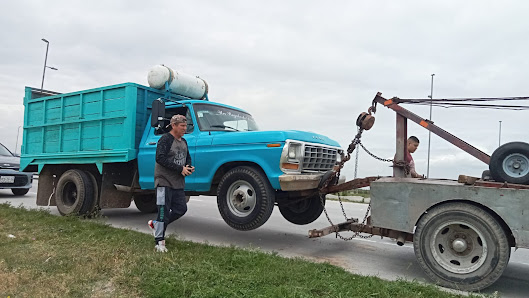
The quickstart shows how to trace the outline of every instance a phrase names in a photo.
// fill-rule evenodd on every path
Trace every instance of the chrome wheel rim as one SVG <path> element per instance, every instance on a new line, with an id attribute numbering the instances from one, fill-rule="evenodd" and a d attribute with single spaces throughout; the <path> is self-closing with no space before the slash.
<path id="1" fill-rule="evenodd" d="M 231 184 L 228 190 L 227 197 L 227 204 L 229 208 L 231 213 L 238 217 L 245 217 L 249 215 L 255 208 L 257 199 L 255 191 L 251 184 L 246 181 L 242 180 L 238 180 Z"/>
<path id="2" fill-rule="evenodd" d="M 431 236 L 430 249 L 435 261 L 442 267 L 448 271 L 454 273 L 470 273 L 476 271 L 482 266 L 486 259 L 488 254 L 488 249 L 486 240 L 478 229 L 473 225 L 466 222 L 458 221 L 450 221 L 438 227 Z"/>

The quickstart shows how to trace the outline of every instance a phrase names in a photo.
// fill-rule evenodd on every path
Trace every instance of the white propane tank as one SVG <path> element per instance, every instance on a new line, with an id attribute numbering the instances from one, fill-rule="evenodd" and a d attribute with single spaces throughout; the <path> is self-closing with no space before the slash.
<path id="1" fill-rule="evenodd" d="M 162 89 L 165 87 L 165 83 L 168 82 L 171 92 L 194 99 L 203 99 L 207 96 L 208 88 L 207 83 L 202 79 L 191 75 L 176 71 L 164 65 L 157 65 L 152 67 L 148 74 L 148 83 L 150 87 L 157 89 Z"/>

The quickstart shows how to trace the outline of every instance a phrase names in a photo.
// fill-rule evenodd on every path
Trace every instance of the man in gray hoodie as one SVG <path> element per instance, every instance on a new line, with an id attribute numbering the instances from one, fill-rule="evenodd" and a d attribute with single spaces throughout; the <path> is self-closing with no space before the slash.
<path id="1" fill-rule="evenodd" d="M 184 191 L 185 181 L 185 177 L 194 173 L 194 168 L 191 164 L 191 158 L 186 141 L 183 137 L 187 128 L 187 121 L 184 115 L 175 115 L 170 119 L 171 131 L 163 135 L 159 140 L 157 145 L 156 154 L 155 174 L 154 175 L 156 191 L 156 198 L 158 209 L 158 215 L 156 220 L 149 220 L 148 225 L 153 231 L 155 239 L 155 250 L 158 252 L 166 252 L 165 239 L 165 232 L 169 224 L 183 216 L 187 210 L 186 197 Z"/>

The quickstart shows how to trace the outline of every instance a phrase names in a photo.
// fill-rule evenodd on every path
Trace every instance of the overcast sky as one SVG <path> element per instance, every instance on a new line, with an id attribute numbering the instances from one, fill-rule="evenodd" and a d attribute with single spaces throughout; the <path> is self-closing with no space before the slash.
<path id="1" fill-rule="evenodd" d="M 41 38 L 46 38 L 50 43 L 47 65 L 58 68 L 46 71 L 44 89 L 65 93 L 126 82 L 147 85 L 147 73 L 153 65 L 164 64 L 180 71 L 199 76 L 209 82 L 209 99 L 242 108 L 253 114 L 262 130 L 298 129 L 320 133 L 336 139 L 345 150 L 356 132 L 355 121 L 359 113 L 366 111 L 377 91 L 386 97 L 425 98 L 430 94 L 431 74 L 435 74 L 433 98 L 473 97 L 529 96 L 529 32 L 529 1 L 211 1 L 19 1 L 7 1 L 0 12 L 0 142 L 15 151 L 18 127 L 23 124 L 23 99 L 25 86 L 40 87 L 46 47 Z M 499 141 L 499 121 L 502 121 L 501 143 L 528 140 L 529 112 L 473 109 L 447 109 L 434 107 L 432 121 L 491 155 Z M 430 169 L 430 177 L 457 179 L 458 174 L 480 176 L 486 165 L 432 134 Z M 395 151 L 395 113 L 379 107 L 374 128 L 364 133 L 363 143 L 374 153 L 384 158 L 392 158 Z M 427 163 L 428 131 L 410 121 L 407 134 L 419 136 L 421 144 L 414 156 L 418 173 L 426 173 Z M 391 175 L 389 164 L 376 161 L 361 150 L 357 176 Z M 429 107 L 405 106 L 428 119 Z M 344 168 L 347 179 L 354 176 L 354 157 Z M 20 153 L 21 131 L 16 151 Z"/>

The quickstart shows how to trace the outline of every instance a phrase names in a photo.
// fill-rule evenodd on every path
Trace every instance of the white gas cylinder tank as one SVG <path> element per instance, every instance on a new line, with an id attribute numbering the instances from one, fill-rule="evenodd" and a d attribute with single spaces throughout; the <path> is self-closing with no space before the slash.
<path id="1" fill-rule="evenodd" d="M 168 82 L 170 91 L 174 93 L 194 99 L 205 99 L 208 92 L 208 85 L 203 79 L 184 73 L 172 69 L 163 65 L 156 65 L 149 70 L 148 77 L 148 83 L 150 87 L 157 89 L 161 89 L 165 88 L 165 83 Z"/>

